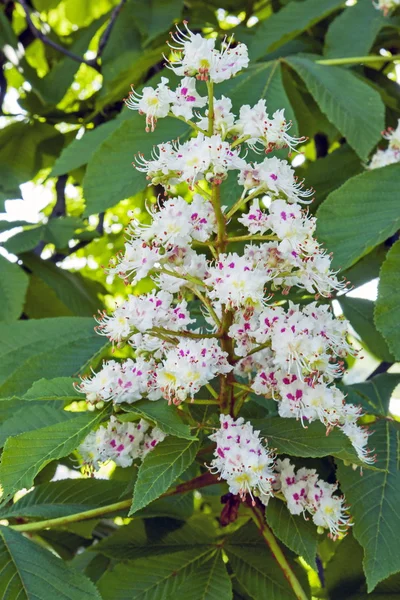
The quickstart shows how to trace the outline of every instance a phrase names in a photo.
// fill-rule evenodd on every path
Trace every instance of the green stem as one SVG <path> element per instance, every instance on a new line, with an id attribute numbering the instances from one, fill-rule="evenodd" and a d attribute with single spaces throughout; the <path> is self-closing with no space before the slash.
<path id="1" fill-rule="evenodd" d="M 40 531 L 45 529 L 61 527 L 73 523 L 94 518 L 101 517 L 107 514 L 130 508 L 132 502 L 132 498 L 115 503 L 71 515 L 30 523 L 26 523 L 18 525 L 10 525 L 9 528 L 22 532 L 29 532 Z M 188 481 L 177 485 L 176 487 L 160 496 L 161 498 L 179 494 L 189 491 L 202 488 L 213 484 L 217 482 L 217 477 L 208 472 L 203 474 Z"/>
<path id="2" fill-rule="evenodd" d="M 214 104 L 213 87 L 213 83 L 209 81 L 207 81 L 208 99 L 208 136 L 212 136 L 213 135 L 214 123 Z"/>
<path id="3" fill-rule="evenodd" d="M 177 119 L 187 124 L 195 130 L 196 132 L 206 134 L 207 132 L 200 128 L 192 121 L 176 115 L 169 111 L 168 116 Z"/>
<path id="4" fill-rule="evenodd" d="M 233 215 L 242 205 L 247 203 L 252 199 L 258 196 L 263 191 L 260 189 L 256 189 L 254 192 L 249 195 L 248 196 L 239 198 L 226 215 L 226 219 L 229 220 Z"/>
<path id="5" fill-rule="evenodd" d="M 197 183 L 195 183 L 195 188 L 199 193 L 201 195 L 206 199 L 209 200 L 211 200 L 211 195 L 205 190 Z"/>
<path id="6" fill-rule="evenodd" d="M 266 523 L 263 515 L 256 507 L 252 507 L 252 517 L 265 541 L 291 587 L 297 600 L 309 600 L 301 585 L 281 549 L 274 535 Z"/>
<path id="7" fill-rule="evenodd" d="M 319 64 L 330 66 L 338 65 L 355 64 L 363 64 L 361 63 L 371 64 L 385 62 L 392 62 L 398 60 L 400 61 L 400 54 L 390 56 L 376 55 L 372 55 L 360 57 L 347 57 L 343 58 L 323 59 L 315 61 L 318 65 Z"/>
<path id="8" fill-rule="evenodd" d="M 191 400 L 191 404 L 200 405 L 219 405 L 219 404 L 218 400 L 204 399 L 196 399 L 192 401 Z"/>
<path id="9" fill-rule="evenodd" d="M 201 301 L 207 309 L 209 312 L 211 317 L 214 321 L 218 328 L 220 328 L 221 324 L 221 322 L 214 310 L 211 304 L 211 303 L 198 289 L 194 288 L 189 288 Z"/>
<path id="10" fill-rule="evenodd" d="M 254 393 L 254 390 L 249 386 L 240 383 L 235 381 L 233 384 L 233 386 L 248 392 L 250 393 Z"/>
<path id="11" fill-rule="evenodd" d="M 251 138 L 251 136 L 250 135 L 246 135 L 244 136 L 243 136 L 234 141 L 231 145 L 231 148 L 233 148 L 239 145 L 247 140 Z"/>
<path id="12" fill-rule="evenodd" d="M 261 240 L 268 241 L 275 241 L 279 239 L 278 236 L 274 235 L 246 235 L 242 236 L 236 236 L 228 237 L 227 239 L 227 243 L 233 242 L 248 241 L 263 241 Z"/>
<path id="13" fill-rule="evenodd" d="M 207 383 L 206 386 L 205 386 L 213 397 L 214 399 L 218 399 L 219 395 L 218 394 L 211 385 Z"/>
<path id="14" fill-rule="evenodd" d="M 152 269 L 151 274 L 154 273 L 161 273 L 187 281 L 189 283 L 200 285 L 203 287 L 206 287 L 203 281 L 192 276 L 188 275 L 183 275 L 174 271 L 170 271 L 161 267 L 159 268 Z"/>
<path id="15" fill-rule="evenodd" d="M 175 331 L 162 328 L 155 327 L 148 333 L 153 333 L 157 335 L 159 334 L 176 337 L 181 337 L 195 339 L 217 338 L 219 336 L 216 334 L 201 334 L 188 331 Z"/>

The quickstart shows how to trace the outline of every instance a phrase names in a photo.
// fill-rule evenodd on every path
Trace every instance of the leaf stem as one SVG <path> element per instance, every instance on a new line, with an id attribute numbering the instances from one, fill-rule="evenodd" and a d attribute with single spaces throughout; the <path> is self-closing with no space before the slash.
<path id="1" fill-rule="evenodd" d="M 200 133 L 206 134 L 206 132 L 202 129 L 197 126 L 194 122 L 188 119 L 183 118 L 185 117 L 178 116 L 171 112 L 170 113 L 169 111 L 168 116 L 179 120 L 183 122 L 188 125 L 197 132 Z"/>
<path id="2" fill-rule="evenodd" d="M 208 136 L 212 136 L 213 135 L 214 125 L 214 105 L 213 86 L 213 82 L 209 81 L 207 81 L 208 99 Z"/>
<path id="3" fill-rule="evenodd" d="M 29 532 L 40 531 L 44 529 L 55 528 L 65 526 L 69 524 L 106 515 L 120 510 L 129 509 L 132 503 L 132 498 L 129 499 L 71 515 L 40 521 L 9 526 L 11 529 L 22 532 Z M 177 485 L 176 487 L 160 496 L 161 498 L 179 494 L 189 491 L 202 488 L 217 483 L 217 477 L 208 472 L 203 474 L 188 481 Z"/>
<path id="4" fill-rule="evenodd" d="M 329 66 L 351 64 L 360 64 L 364 63 L 369 64 L 385 62 L 392 62 L 398 60 L 400 61 L 400 54 L 390 56 L 376 55 L 372 55 L 360 57 L 353 57 L 337 58 L 316 60 L 315 63 Z"/>
<path id="5" fill-rule="evenodd" d="M 278 237 L 275 235 L 244 235 L 242 236 L 236 236 L 228 237 L 227 239 L 227 243 L 233 242 L 248 241 L 261 241 L 263 240 L 268 241 L 266 240 L 273 241 L 278 240 Z"/>
<path id="6" fill-rule="evenodd" d="M 271 530 L 265 522 L 264 516 L 257 507 L 252 507 L 252 517 L 265 541 L 291 587 L 297 600 L 309 600 L 300 583 L 288 562 Z"/>

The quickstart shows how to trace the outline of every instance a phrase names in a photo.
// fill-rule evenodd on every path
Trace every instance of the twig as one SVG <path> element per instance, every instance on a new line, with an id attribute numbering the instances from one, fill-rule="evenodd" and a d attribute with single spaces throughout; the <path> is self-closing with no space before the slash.
<path id="1" fill-rule="evenodd" d="M 108 41 L 115 22 L 122 8 L 126 1 L 127 0 L 121 0 L 119 4 L 115 7 L 111 14 L 109 22 L 107 26 L 100 39 L 96 58 L 96 62 L 100 58 Z"/>
<path id="2" fill-rule="evenodd" d="M 87 60 L 80 56 L 74 53 L 50 39 L 38 29 L 37 29 L 32 20 L 26 0 L 17 0 L 22 7 L 25 13 L 26 20 L 29 28 L 34 36 L 39 39 L 45 44 L 57 50 L 70 58 L 75 61 L 86 65 L 91 67 L 100 73 L 100 67 L 96 60 Z"/>

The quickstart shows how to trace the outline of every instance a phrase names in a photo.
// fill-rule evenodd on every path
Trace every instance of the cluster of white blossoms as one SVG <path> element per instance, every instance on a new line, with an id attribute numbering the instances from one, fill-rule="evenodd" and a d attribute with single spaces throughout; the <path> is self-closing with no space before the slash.
<path id="1" fill-rule="evenodd" d="M 290 514 L 297 515 L 309 513 L 316 525 L 329 530 L 331 536 L 335 538 L 340 534 L 345 533 L 349 525 L 349 519 L 343 497 L 335 495 L 337 484 L 329 484 L 319 478 L 314 469 L 301 468 L 295 474 L 295 468 L 288 459 L 278 460 L 268 448 L 265 440 L 260 439 L 260 431 L 254 431 L 251 423 L 245 422 L 243 418 L 234 419 L 228 415 L 220 415 L 220 430 L 208 437 L 216 443 L 213 460 L 209 468 L 211 472 L 217 474 L 228 483 L 229 491 L 244 500 L 248 493 L 254 505 L 256 496 L 265 506 L 274 494 L 284 495 Z"/>
<path id="2" fill-rule="evenodd" d="M 288 458 L 281 460 L 277 460 L 275 465 L 276 475 L 275 490 L 281 492 L 287 502 L 288 509 L 291 514 L 297 515 L 309 513 L 315 525 L 329 530 L 332 538 L 336 538 L 348 530 L 350 517 L 346 512 L 344 496 L 335 495 L 337 484 L 330 484 L 320 479 L 314 469 L 301 468 L 295 472 L 295 468 Z"/>
<path id="3" fill-rule="evenodd" d="M 385 16 L 387 16 L 391 11 L 400 6 L 400 0 L 377 0 L 373 2 L 374 6 L 379 10 L 382 10 Z"/>
<path id="4" fill-rule="evenodd" d="M 378 149 L 372 157 L 370 162 L 367 168 L 370 170 L 386 166 L 392 164 L 400 162 L 400 118 L 399 120 L 396 129 L 390 128 L 383 132 L 383 136 L 389 143 L 387 149 Z M 400 6 L 400 0 L 399 1 Z"/>
<path id="5" fill-rule="evenodd" d="M 143 459 L 155 446 L 165 438 L 165 434 L 161 430 L 156 427 L 151 429 L 148 423 L 142 419 L 137 423 L 131 422 L 121 423 L 113 415 L 106 426 L 101 426 L 95 431 L 90 432 L 78 449 L 84 465 L 91 469 L 97 470 L 102 465 L 112 460 L 117 466 L 124 467 L 129 467 L 133 462 L 137 458 Z"/>
<path id="6" fill-rule="evenodd" d="M 251 423 L 245 422 L 243 418 L 234 419 L 228 415 L 220 415 L 220 421 L 221 427 L 217 432 L 208 437 L 217 444 L 214 453 L 214 458 L 210 466 L 211 472 L 220 474 L 221 478 L 227 481 L 231 493 L 239 496 L 244 500 L 247 494 L 254 500 L 254 494 L 258 497 L 262 498 L 265 504 L 273 494 L 273 484 L 276 479 L 273 470 L 275 457 L 263 443 L 259 436 L 260 431 L 254 431 Z"/>
<path id="7" fill-rule="evenodd" d="M 142 94 L 132 94 L 126 105 L 146 115 L 147 129 L 153 129 L 158 118 L 168 117 L 187 121 L 193 135 L 185 140 L 166 141 L 156 147 L 151 158 L 138 156 L 138 168 L 146 173 L 150 184 L 162 185 L 166 193 L 142 215 L 132 217 L 123 252 L 111 263 L 109 272 L 135 287 L 113 313 L 99 315 L 97 333 L 108 337 L 114 347 L 132 351 L 131 359 L 105 361 L 99 371 L 81 381 L 78 387 L 92 409 L 102 407 L 106 401 L 118 410 L 141 399 L 179 405 L 185 401 L 220 404 L 220 412 L 236 415 L 251 392 L 276 400 L 280 417 L 298 419 L 303 427 L 319 419 L 329 431 L 336 426 L 350 439 L 361 461 L 373 462 L 367 448 L 368 430 L 359 425 L 361 408 L 345 402 L 344 394 L 333 383 L 344 371 L 343 359 L 349 352 L 346 320 L 333 317 L 326 299 L 346 286 L 331 268 L 331 258 L 314 238 L 316 221 L 306 208 L 314 191 L 305 189 L 286 160 L 268 156 L 252 163 L 253 150 L 269 152 L 283 148 L 293 149 L 301 140 L 290 136 L 283 109 L 269 115 L 265 100 L 233 110 L 232 99 L 214 93 L 214 84 L 232 77 L 249 64 L 245 45 L 224 42 L 219 51 L 214 41 L 184 29 L 173 36 L 175 46 L 167 66 L 184 78 L 173 92 L 164 77 L 156 88 L 145 87 Z M 228 482 L 231 490 L 242 496 L 251 491 L 266 499 L 273 490 L 273 458 L 249 423 L 223 415 L 221 431 L 212 436 L 218 445 L 213 466 Z M 228 176 L 242 188 L 235 202 L 225 208 L 220 186 Z M 115 449 L 112 442 L 101 442 L 107 431 L 103 428 L 92 434 L 91 445 Z M 296 290 L 302 301 L 301 306 L 285 300 L 291 289 Z M 139 294 L 137 283 L 145 280 L 145 290 L 153 283 L 153 291 Z M 113 425 L 123 437 L 133 425 Z M 125 449 L 117 459 L 120 465 L 132 455 Z M 399 137 L 397 130 L 389 137 L 392 150 Z M 318 483 L 328 504 L 329 488 Z M 94 451 L 95 461 L 107 451 Z M 322 511 L 313 508 L 313 518 Z"/>

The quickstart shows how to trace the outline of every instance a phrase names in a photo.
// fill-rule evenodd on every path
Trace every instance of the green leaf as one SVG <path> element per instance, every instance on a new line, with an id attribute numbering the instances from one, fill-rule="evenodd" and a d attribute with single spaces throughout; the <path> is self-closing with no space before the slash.
<path id="1" fill-rule="evenodd" d="M 234 112 L 239 112 L 241 106 L 245 104 L 255 104 L 260 99 L 265 98 L 267 102 L 268 113 L 272 113 L 279 109 L 285 108 L 285 114 L 288 121 L 291 120 L 294 124 L 292 130 L 295 134 L 297 130 L 297 125 L 294 111 L 291 105 L 284 86 L 282 76 L 282 69 L 280 61 L 273 61 L 251 66 L 242 74 L 219 85 L 218 90 L 220 95 L 229 96 L 232 101 Z"/>
<path id="2" fill-rule="evenodd" d="M 374 355 L 383 361 L 394 362 L 393 356 L 391 354 L 384 338 L 376 329 L 373 316 L 374 314 L 374 302 L 363 298 L 354 298 L 347 295 L 341 295 L 338 300 L 345 316 L 360 337 L 364 346 Z"/>
<path id="3" fill-rule="evenodd" d="M 49 378 L 73 375 L 105 345 L 104 340 L 93 331 L 93 319 L 78 317 L 65 317 L 59 318 L 25 321 L 9 324 L 0 324 L 0 336 L 2 340 L 0 351 L 0 395 L 7 396 L 23 393 L 40 377 Z"/>
<path id="4" fill-rule="evenodd" d="M 306 0 L 300 3 L 296 2 L 290 3 L 261 23 L 250 46 L 250 58 L 257 59 L 277 48 L 287 42 L 293 39 L 306 30 L 326 17 L 343 4 L 342 0 L 325 0 L 322 2 L 319 0 Z"/>
<path id="5" fill-rule="evenodd" d="M 317 544 L 318 538 L 317 529 L 310 519 L 306 521 L 303 515 L 292 515 L 285 504 L 277 499 L 273 498 L 269 501 L 265 514 L 266 520 L 276 536 L 289 548 L 298 555 L 303 557 L 312 568 L 315 568 L 315 561 L 317 553 Z"/>
<path id="6" fill-rule="evenodd" d="M 397 425 L 388 421 L 376 421 L 372 427 L 374 432 L 371 442 L 374 446 L 377 454 L 376 466 L 382 470 L 378 471 L 368 470 L 358 476 L 351 468 L 339 463 L 338 468 L 338 479 L 347 501 L 351 507 L 351 513 L 354 518 L 353 534 L 364 549 L 364 559 L 363 564 L 368 586 L 368 592 L 372 591 L 378 583 L 392 574 L 400 570 L 400 555 L 397 551 L 400 534 L 400 515 L 398 509 L 398 499 L 400 495 L 400 480 L 398 468 L 398 452 L 399 430 Z"/>
<path id="7" fill-rule="evenodd" d="M 271 448 L 276 448 L 278 454 L 286 453 L 294 456 L 315 458 L 332 455 L 343 460 L 351 461 L 352 463 L 365 465 L 358 458 L 349 440 L 339 429 L 335 428 L 327 435 L 325 426 L 319 422 L 313 422 L 304 427 L 299 422 L 294 419 L 289 419 L 278 417 L 273 417 L 259 421 L 253 420 L 254 428 L 261 431 L 262 436 L 266 437 L 268 444 Z"/>
<path id="8" fill-rule="evenodd" d="M 23 262 L 35 276 L 40 278 L 55 294 L 57 298 L 65 307 L 67 315 L 74 315 L 82 317 L 91 316 L 96 313 L 102 307 L 102 303 L 99 299 L 97 291 L 103 292 L 107 291 L 98 284 L 93 290 L 92 281 L 84 277 L 79 273 L 72 273 L 65 269 L 58 267 L 54 264 L 39 257 L 33 254 L 23 254 L 19 256 Z"/>
<path id="9" fill-rule="evenodd" d="M 56 377 L 58 378 L 48 379 L 43 378 L 33 383 L 33 384 L 23 396 L 23 399 L 29 401 L 47 401 L 58 400 L 64 402 L 69 402 L 82 400 L 84 397 L 75 388 L 73 384 L 79 380 L 68 377 Z"/>
<path id="10" fill-rule="evenodd" d="M 348 6 L 344 10 L 332 23 L 329 28 L 325 37 L 325 44 L 324 53 L 326 58 L 341 58 L 359 56 L 364 56 L 368 54 L 380 29 L 389 24 L 389 20 L 383 16 L 382 11 L 378 11 L 372 2 L 361 1 L 353 6 Z"/>
<path id="11" fill-rule="evenodd" d="M 150 538 L 146 532 L 144 521 L 136 518 L 129 525 L 122 527 L 109 537 L 96 544 L 95 550 L 111 558 L 122 560 L 132 560 L 146 556 L 168 554 L 192 550 L 196 547 L 199 551 L 206 550 L 211 550 L 215 541 L 215 532 L 210 530 L 210 520 L 198 515 L 189 520 L 184 526 L 163 536 L 158 535 L 154 538 Z"/>
<path id="12" fill-rule="evenodd" d="M 48 426 L 67 421 L 73 416 L 73 413 L 65 411 L 59 408 L 52 407 L 45 404 L 40 408 L 35 405 L 29 405 L 16 411 L 14 415 L 0 424 L 0 447 L 3 447 L 8 437 L 9 438 L 25 432 L 37 430 Z"/>
<path id="13" fill-rule="evenodd" d="M 362 160 L 367 160 L 369 153 L 381 138 L 381 133 L 385 125 L 385 114 L 384 105 L 378 92 L 373 89 L 349 70 L 334 66 L 320 65 L 313 61 L 320 57 L 312 55 L 289 56 L 285 60 L 301 77 L 322 111 L 341 133 Z"/>
<path id="14" fill-rule="evenodd" d="M 275 560 L 257 529 L 250 524 L 249 526 L 243 527 L 224 544 L 224 549 L 229 559 L 229 564 L 245 592 L 254 600 L 264 598 L 270 600 L 288 600 L 293 598 L 293 592 L 282 571 L 278 568 Z"/>
<path id="15" fill-rule="evenodd" d="M 2 244 L 8 252 L 18 255 L 18 254 L 32 250 L 43 240 L 44 234 L 44 226 L 40 225 L 40 226 L 29 228 L 17 233 Z"/>
<path id="16" fill-rule="evenodd" d="M 51 218 L 45 226 L 44 239 L 48 242 L 54 244 L 56 248 L 65 248 L 68 246 L 68 242 L 74 237 L 75 230 L 83 227 L 82 220 L 76 217 L 69 216 L 67 217 L 63 217 Z"/>
<path id="17" fill-rule="evenodd" d="M 38 485 L 30 492 L 24 495 L 12 505 L 0 508 L 0 518 L 22 517 L 47 519 L 61 517 L 93 509 L 115 503 L 126 498 L 124 491 L 126 487 L 123 482 L 91 479 L 67 479 Z"/>
<path id="18" fill-rule="evenodd" d="M 152 421 L 163 431 L 167 434 L 186 439 L 196 439 L 196 437 L 192 436 L 188 425 L 184 424 L 179 416 L 180 412 L 176 407 L 170 406 L 165 402 L 151 402 L 144 400 L 135 403 L 131 405 L 121 405 L 121 408 L 129 414 L 135 413 L 141 417 Z M 124 419 L 122 415 L 122 422 Z"/>
<path id="19" fill-rule="evenodd" d="M 204 562 L 187 578 L 179 589 L 179 593 L 182 598 L 190 598 L 190 600 L 230 600 L 232 597 L 232 585 L 231 580 L 228 574 L 220 551 L 218 551 L 208 560 Z"/>
<path id="20" fill-rule="evenodd" d="M 183 8 L 183 0 L 154 0 L 150 3 L 145 3 L 140 0 L 134 0 L 133 3 L 138 26 L 145 37 L 147 46 L 155 37 L 168 30 L 171 24 L 175 20 L 180 20 L 180 16 Z"/>
<path id="21" fill-rule="evenodd" d="M 101 597 L 92 582 L 82 574 L 67 566 L 62 560 L 58 559 L 54 555 L 8 527 L 0 526 L 0 594 L 3 599 L 34 600 L 52 600 L 56 598 L 60 600 L 101 600 Z"/>
<path id="22" fill-rule="evenodd" d="M 305 177 L 305 188 L 313 187 L 316 191 L 316 199 L 312 206 L 313 209 L 317 206 L 333 191 L 341 186 L 350 178 L 358 174 L 363 170 L 360 160 L 351 148 L 346 143 L 325 157 L 306 164 L 307 168 L 297 170 L 300 176 Z"/>
<path id="23" fill-rule="evenodd" d="M 133 514 L 163 494 L 194 460 L 199 446 L 199 442 L 192 440 L 185 440 L 172 437 L 168 437 L 156 446 L 153 451 L 146 456 L 139 468 L 139 472 L 134 491 L 133 501 L 130 514 Z"/>
<path id="24" fill-rule="evenodd" d="M 39 429 L 20 434 L 12 438 L 8 438 L 4 448 L 0 465 L 0 480 L 3 490 L 2 505 L 18 490 L 31 487 L 35 477 L 45 466 L 53 460 L 61 458 L 68 455 L 76 449 L 86 436 L 97 424 L 101 419 L 104 413 L 75 413 L 73 417 L 68 420 Z"/>
<path id="25" fill-rule="evenodd" d="M 397 360 L 400 360 L 400 308 L 398 300 L 400 289 L 400 241 L 397 241 L 390 250 L 381 268 L 379 285 L 378 290 L 378 297 L 375 309 L 375 319 L 376 325 L 379 330 L 384 336 L 391 351 Z"/>
<path id="26" fill-rule="evenodd" d="M 374 279 L 379 277 L 379 272 L 387 253 L 387 249 L 384 244 L 381 244 L 360 260 L 354 265 L 345 271 L 344 274 L 351 284 L 355 287 L 360 286 Z"/>
<path id="27" fill-rule="evenodd" d="M 388 414 L 391 397 L 394 390 L 400 382 L 400 374 L 393 374 L 386 373 L 375 376 L 367 381 L 346 386 L 344 386 L 344 391 L 348 396 L 346 401 L 361 405 L 368 414 L 373 414 L 379 416 L 385 416 Z"/>
<path id="28" fill-rule="evenodd" d="M 22 312 L 29 280 L 27 274 L 16 264 L 12 263 L 0 255 L 0 267 L 1 271 L 0 288 L 1 303 L 0 304 L 0 321 L 8 321 L 18 319 Z"/>
<path id="29" fill-rule="evenodd" d="M 358 590 L 365 580 L 364 574 L 362 566 L 363 552 L 361 547 L 355 539 L 350 531 L 337 547 L 334 555 L 324 570 L 326 586 L 329 592 L 329 596 L 330 600 L 342 600 Z"/>
<path id="30" fill-rule="evenodd" d="M 210 557 L 210 550 L 202 548 L 193 549 L 167 555 L 143 558 L 125 564 L 120 563 L 112 571 L 108 572 L 99 580 L 98 587 L 103 600 L 154 600 L 161 600 L 169 598 L 179 598 L 178 591 L 187 577 L 196 572 L 204 561 Z"/>
<path id="31" fill-rule="evenodd" d="M 149 158 L 154 145 L 170 139 L 175 139 L 187 131 L 187 126 L 171 118 L 159 120 L 155 133 L 145 133 L 145 121 L 143 116 L 137 114 L 122 123 L 118 127 L 95 152 L 89 163 L 83 183 L 86 206 L 85 215 L 101 212 L 123 199 L 134 195 L 146 187 L 146 179 L 144 174 L 138 171 L 131 165 L 136 153 L 141 152 L 145 157 Z"/>
<path id="32" fill-rule="evenodd" d="M 52 178 L 60 175 L 65 174 L 88 163 L 96 150 L 109 136 L 119 125 L 119 120 L 112 120 L 101 125 L 92 130 L 88 130 L 81 138 L 75 139 L 67 146 L 63 150 L 54 165 L 51 174 Z"/>
<path id="33" fill-rule="evenodd" d="M 349 180 L 341 187 L 329 195 L 317 212 L 317 237 L 329 250 L 334 252 L 333 268 L 344 268 L 349 267 L 379 244 L 395 233 L 400 228 L 400 216 L 398 208 L 398 191 L 400 184 L 400 165 L 395 164 L 363 173 Z"/>

